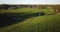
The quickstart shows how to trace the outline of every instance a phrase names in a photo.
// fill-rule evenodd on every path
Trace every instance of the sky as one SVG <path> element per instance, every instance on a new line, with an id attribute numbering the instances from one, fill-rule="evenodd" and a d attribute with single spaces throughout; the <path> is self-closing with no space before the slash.
<path id="1" fill-rule="evenodd" d="M 60 4 L 60 0 L 0 0 L 0 4 Z"/>

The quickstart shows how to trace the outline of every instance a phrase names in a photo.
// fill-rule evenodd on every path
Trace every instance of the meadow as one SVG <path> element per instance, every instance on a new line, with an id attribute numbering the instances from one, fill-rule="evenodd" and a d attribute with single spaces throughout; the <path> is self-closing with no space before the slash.
<path id="1" fill-rule="evenodd" d="M 27 20 L 21 21 L 23 22 L 17 21 L 19 22 L 5 27 L 0 28 L 0 32 L 60 32 L 60 13 L 56 13 L 56 14 L 50 10 L 54 10 L 51 8 L 52 7 L 44 9 L 32 8 L 21 8 L 10 10 L 6 10 L 0 11 L 1 14 L 7 13 L 11 13 L 15 14 L 18 13 L 27 12 L 27 15 L 29 12 L 29 14 L 33 13 L 44 12 L 46 14 L 42 16 L 31 17 L 26 19 Z M 23 13 L 23 15 L 24 15 L 24 14 Z"/>

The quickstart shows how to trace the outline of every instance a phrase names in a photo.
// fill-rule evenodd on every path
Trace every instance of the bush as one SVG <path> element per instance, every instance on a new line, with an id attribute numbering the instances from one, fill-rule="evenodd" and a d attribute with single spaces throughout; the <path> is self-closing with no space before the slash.
<path id="1" fill-rule="evenodd" d="M 43 12 L 39 12 L 39 16 L 42 16 L 46 14 Z"/>

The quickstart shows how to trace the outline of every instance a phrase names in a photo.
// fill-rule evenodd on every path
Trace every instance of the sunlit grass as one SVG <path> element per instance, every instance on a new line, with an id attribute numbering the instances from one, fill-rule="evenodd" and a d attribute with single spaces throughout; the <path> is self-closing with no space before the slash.
<path id="1" fill-rule="evenodd" d="M 52 13 L 54 12 L 50 11 L 53 9 L 44 9 L 32 8 L 19 8 L 19 9 L 7 10 L 0 11 L 0 13 L 16 13 L 27 12 L 35 13 L 36 12 L 45 12 L 46 14 L 49 13 L 47 14 Z"/>
<path id="2" fill-rule="evenodd" d="M 31 32 L 35 31 L 33 32 L 43 31 L 44 32 L 48 30 L 48 32 L 53 32 L 52 29 L 54 29 L 54 31 L 60 31 L 59 30 L 60 25 L 59 27 L 60 23 L 60 16 L 57 16 L 60 14 L 56 15 L 49 15 L 41 16 L 30 18 L 20 23 L 15 24 L 4 28 L 1 28 L 0 31 L 6 32 L 4 31 L 8 32 L 7 31 L 13 32 L 11 31 L 15 32 L 19 31 L 18 32 L 20 31 L 21 32 Z M 57 30 L 55 30 L 55 29 L 56 29 Z"/>
<path id="3" fill-rule="evenodd" d="M 35 17 L 26 19 L 25 21 L 20 22 L 13 25 L 8 26 L 6 27 L 0 28 L 0 32 L 46 32 L 48 29 L 48 32 L 56 32 L 57 31 L 58 32 L 60 29 L 59 30 L 60 26 L 60 13 L 53 15 L 47 15 Z M 27 12 L 35 13 L 36 12 L 43 12 L 47 14 L 54 14 L 54 12 L 50 11 L 53 9 L 44 9 L 32 8 L 22 8 L 20 9 L 8 10 L 4 11 L 0 11 L 0 13 L 14 13 Z M 54 31 L 52 31 L 53 28 Z"/>

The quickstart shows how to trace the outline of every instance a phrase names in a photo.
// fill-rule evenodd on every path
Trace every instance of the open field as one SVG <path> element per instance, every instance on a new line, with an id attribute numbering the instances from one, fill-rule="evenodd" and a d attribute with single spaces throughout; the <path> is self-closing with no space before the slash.
<path id="1" fill-rule="evenodd" d="M 1 14 L 6 13 L 19 13 L 24 12 L 33 13 L 44 12 L 46 14 L 43 16 L 39 16 L 28 18 L 25 20 L 21 22 L 19 22 L 15 24 L 4 27 L 0 28 L 0 32 L 60 32 L 60 13 L 54 14 L 55 13 L 50 10 L 54 10 L 50 8 L 44 9 L 32 8 L 23 8 L 19 9 L 21 8 L 17 9 L 9 10 L 4 11 L 0 11 L 0 13 L 3 13 Z M 51 14 L 53 15 L 48 15 Z"/>
<path id="2" fill-rule="evenodd" d="M 50 10 L 54 10 L 51 8 L 44 9 L 32 8 L 19 8 L 19 9 L 7 10 L 3 11 L 5 10 L 1 11 L 0 12 L 1 13 L 15 13 L 26 12 L 36 13 L 37 12 L 45 12 L 46 14 L 50 13 L 54 13 Z"/>

